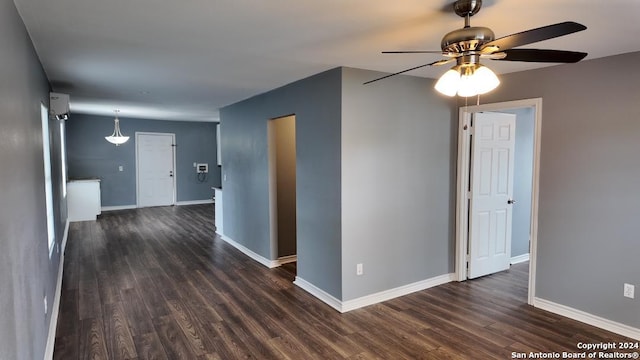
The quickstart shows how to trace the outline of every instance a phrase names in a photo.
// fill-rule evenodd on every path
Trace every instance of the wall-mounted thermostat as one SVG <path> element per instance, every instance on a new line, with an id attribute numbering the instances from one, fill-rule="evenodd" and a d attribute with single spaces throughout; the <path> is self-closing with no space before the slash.
<path id="1" fill-rule="evenodd" d="M 197 173 L 208 173 L 208 163 L 198 163 L 196 169 L 197 169 Z"/>

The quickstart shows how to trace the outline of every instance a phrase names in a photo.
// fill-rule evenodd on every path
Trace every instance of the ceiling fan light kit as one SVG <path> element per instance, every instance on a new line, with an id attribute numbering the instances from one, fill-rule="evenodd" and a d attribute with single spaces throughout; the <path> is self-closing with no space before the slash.
<path id="1" fill-rule="evenodd" d="M 439 53 L 448 59 L 433 62 L 408 69 L 365 82 L 367 84 L 416 69 L 428 66 L 439 66 L 454 60 L 458 63 L 440 77 L 435 86 L 436 90 L 445 95 L 466 97 L 480 95 L 491 91 L 497 87 L 501 82 L 492 70 L 480 64 L 480 58 L 503 61 L 539 62 L 554 63 L 573 63 L 581 60 L 588 55 L 582 52 L 559 50 L 537 49 L 513 49 L 517 47 L 582 31 L 586 29 L 584 25 L 569 21 L 533 29 L 509 35 L 496 39 L 493 31 L 486 27 L 470 27 L 470 17 L 478 13 L 482 4 L 482 0 L 458 0 L 453 3 L 454 12 L 465 19 L 465 27 L 447 33 L 441 40 L 441 51 L 422 50 L 400 51 L 388 51 L 382 52 L 394 54 Z"/>
<path id="2" fill-rule="evenodd" d="M 457 65 L 443 74 L 435 85 L 435 89 L 439 92 L 450 97 L 457 95 L 463 97 L 467 97 L 479 95 L 487 93 L 496 88 L 500 83 L 499 79 L 492 70 L 480 64 L 465 64 L 463 65 Z"/>

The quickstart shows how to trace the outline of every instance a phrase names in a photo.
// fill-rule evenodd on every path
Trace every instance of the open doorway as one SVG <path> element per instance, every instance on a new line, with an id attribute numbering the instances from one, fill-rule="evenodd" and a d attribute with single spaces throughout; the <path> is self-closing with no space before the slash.
<path id="1" fill-rule="evenodd" d="M 540 153 L 541 99 L 524 100 L 464 107 L 460 109 L 458 143 L 458 169 L 456 231 L 456 279 L 461 281 L 497 271 L 528 260 L 528 289 L 527 302 L 532 305 L 535 294 L 535 267 L 537 239 L 537 213 L 539 157 Z M 476 195 L 488 189 L 487 179 L 502 177 L 496 185 L 498 196 L 491 199 L 493 210 L 486 207 Z M 477 174 L 482 167 L 480 154 L 483 150 L 486 160 L 487 175 Z M 494 263 L 486 249 L 501 255 L 496 257 Z M 493 142 L 494 136 L 490 131 L 495 131 L 495 139 L 506 140 L 497 145 Z M 478 260 L 490 262 L 488 267 L 484 264 L 478 267 Z M 505 144 L 507 139 L 513 142 L 511 149 Z M 495 169 L 509 169 L 510 174 L 505 170 L 503 175 L 498 174 L 501 170 Z M 501 239 L 508 239 L 508 243 L 501 243 Z M 510 126 L 509 119 L 515 120 Z M 491 245 L 490 240 L 497 244 Z"/>
<path id="2" fill-rule="evenodd" d="M 296 261 L 297 224 L 296 195 L 296 123 L 295 114 L 268 120 L 268 127 L 269 198 L 270 206 L 270 222 L 271 258 L 276 259 L 277 265 L 280 265 Z"/>

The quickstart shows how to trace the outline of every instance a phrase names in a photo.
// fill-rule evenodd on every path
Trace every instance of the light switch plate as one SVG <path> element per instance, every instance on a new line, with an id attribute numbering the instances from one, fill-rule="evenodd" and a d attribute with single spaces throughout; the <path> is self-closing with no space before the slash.
<path id="1" fill-rule="evenodd" d="M 634 285 L 625 283 L 624 286 L 624 296 L 628 298 L 634 298 L 635 287 Z"/>

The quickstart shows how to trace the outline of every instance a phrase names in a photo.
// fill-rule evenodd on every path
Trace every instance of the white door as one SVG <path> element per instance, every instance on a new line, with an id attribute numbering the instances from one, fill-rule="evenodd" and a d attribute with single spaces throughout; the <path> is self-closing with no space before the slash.
<path id="1" fill-rule="evenodd" d="M 174 134 L 150 133 L 136 133 L 137 177 L 137 191 L 138 207 L 165 206 L 174 204 L 175 184 L 174 157 Z"/>
<path id="2" fill-rule="evenodd" d="M 473 126 L 471 172 L 470 216 L 469 221 L 469 252 L 468 277 L 474 278 L 490 274 L 508 269 L 510 265 L 512 220 L 514 164 L 515 130 L 516 116 L 512 114 L 484 112 L 475 114 Z"/>

